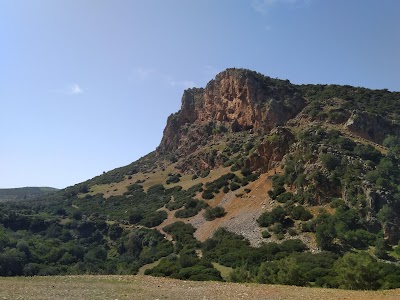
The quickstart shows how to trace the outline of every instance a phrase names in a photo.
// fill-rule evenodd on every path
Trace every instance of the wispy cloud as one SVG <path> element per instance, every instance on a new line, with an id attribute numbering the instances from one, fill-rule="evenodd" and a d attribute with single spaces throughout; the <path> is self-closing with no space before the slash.
<path id="1" fill-rule="evenodd" d="M 172 75 L 163 73 L 155 69 L 150 68 L 137 67 L 133 71 L 129 79 L 136 81 L 146 81 L 155 80 L 163 83 L 171 87 L 179 87 L 184 89 L 196 86 L 195 82 L 188 80 L 179 80 L 173 77 Z"/>
<path id="2" fill-rule="evenodd" d="M 59 89 L 54 89 L 49 91 L 49 92 L 54 93 L 68 95 L 79 95 L 84 93 L 84 89 L 77 83 L 73 83 L 68 85 L 63 88 Z"/>
<path id="3" fill-rule="evenodd" d="M 71 84 L 68 88 L 68 89 L 67 93 L 73 95 L 83 94 L 84 91 L 83 90 L 77 83 L 75 83 Z"/>
<path id="4" fill-rule="evenodd" d="M 280 5 L 290 5 L 291 7 L 298 6 L 296 7 L 308 5 L 311 3 L 311 0 L 251 0 L 251 5 L 255 11 L 262 14 L 266 14 L 267 13 L 273 8 Z"/>

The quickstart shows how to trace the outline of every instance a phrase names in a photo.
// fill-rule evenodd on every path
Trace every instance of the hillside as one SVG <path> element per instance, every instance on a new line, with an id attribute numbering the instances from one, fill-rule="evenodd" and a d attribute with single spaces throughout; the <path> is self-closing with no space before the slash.
<path id="1" fill-rule="evenodd" d="M 23 188 L 1 189 L 0 190 L 0 202 L 6 201 L 10 201 L 27 200 L 37 198 L 44 195 L 52 193 L 57 191 L 58 189 L 47 187 L 23 187 Z"/>
<path id="2" fill-rule="evenodd" d="M 229 69 L 220 73 L 203 88 L 188 89 L 183 93 L 181 110 L 169 116 L 159 148 L 133 163 L 37 200 L 0 206 L 3 216 L 1 220 L 1 259 L 15 262 L 4 267 L 1 275 L 109 274 L 135 274 L 141 267 L 156 261 L 144 274 L 182 279 L 269 283 L 356 289 L 384 289 L 400 287 L 400 217 L 399 213 L 400 203 L 400 93 L 347 86 L 329 85 L 295 85 L 286 80 L 273 79 L 253 71 L 240 69 Z M 222 267 L 228 267 L 231 273 L 224 277 Z"/>

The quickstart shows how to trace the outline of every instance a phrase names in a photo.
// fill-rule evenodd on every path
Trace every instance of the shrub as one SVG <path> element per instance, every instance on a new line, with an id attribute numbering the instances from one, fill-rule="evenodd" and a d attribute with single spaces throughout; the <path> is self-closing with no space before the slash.
<path id="1" fill-rule="evenodd" d="M 229 281 L 234 282 L 238 282 L 236 283 L 243 282 L 251 282 L 252 280 L 251 273 L 242 267 L 238 267 L 234 269 L 233 270 L 229 275 Z"/>
<path id="2" fill-rule="evenodd" d="M 262 237 L 265 238 L 270 238 L 271 236 L 271 234 L 266 230 L 265 229 L 262 233 Z"/>
<path id="3" fill-rule="evenodd" d="M 210 170 L 205 170 L 201 172 L 200 177 L 204 178 L 208 176 L 210 172 Z"/>
<path id="4" fill-rule="evenodd" d="M 285 192 L 281 194 L 276 197 L 276 200 L 281 203 L 285 203 L 292 200 L 293 198 L 293 194 L 290 192 Z"/>
<path id="5" fill-rule="evenodd" d="M 300 206 L 296 206 L 291 210 L 290 214 L 293 219 L 298 220 L 306 221 L 310 220 L 313 216 L 308 210 L 303 207 L 304 206 L 298 205 Z"/>
<path id="6" fill-rule="evenodd" d="M 192 199 L 188 199 L 185 204 L 183 210 L 176 211 L 175 213 L 175 217 L 180 218 L 188 218 L 196 215 L 204 208 L 208 207 L 208 203 L 207 205 L 204 201 L 200 201 Z"/>
<path id="7" fill-rule="evenodd" d="M 374 258 L 367 253 L 347 253 L 334 264 L 334 269 L 337 275 L 336 279 L 340 287 L 346 289 L 354 289 L 371 290 L 378 289 L 380 285 L 379 281 L 379 265 Z"/>
<path id="8" fill-rule="evenodd" d="M 269 191 L 268 190 L 268 194 L 274 201 L 277 197 L 278 196 L 286 191 L 284 187 L 284 183 L 285 179 L 283 176 L 279 176 L 277 175 L 272 178 L 272 183 L 273 189 Z"/>
<path id="9" fill-rule="evenodd" d="M 334 170 L 335 169 L 340 165 L 340 161 L 335 155 L 328 153 L 326 154 L 322 154 L 320 155 L 320 159 L 324 166 L 326 168 L 330 171 Z"/>
<path id="10" fill-rule="evenodd" d="M 282 224 L 283 223 L 275 223 L 275 224 L 271 226 L 267 229 L 270 229 L 268 230 L 276 234 L 284 234 L 286 231 Z"/>
<path id="11" fill-rule="evenodd" d="M 275 208 L 270 212 L 264 212 L 257 220 L 257 221 L 261 227 L 267 227 L 277 222 L 283 222 L 285 218 L 287 213 L 286 210 L 279 206 Z"/>
<path id="12" fill-rule="evenodd" d="M 202 194 L 202 198 L 207 200 L 215 198 L 214 197 L 213 191 L 209 190 L 205 190 Z"/>
<path id="13" fill-rule="evenodd" d="M 252 174 L 251 170 L 247 168 L 242 168 L 241 170 L 241 174 L 245 177 L 246 177 Z"/>
<path id="14" fill-rule="evenodd" d="M 231 182 L 229 187 L 231 191 L 234 191 L 240 188 L 240 186 L 234 182 Z"/>
<path id="15" fill-rule="evenodd" d="M 175 183 L 179 182 L 180 180 L 181 175 L 179 174 L 175 174 L 171 175 L 166 181 L 166 184 Z"/>
<path id="16" fill-rule="evenodd" d="M 138 212 L 133 212 L 129 217 L 129 222 L 132 224 L 136 224 L 140 222 L 143 218 L 143 217 L 142 213 Z"/>
<path id="17" fill-rule="evenodd" d="M 223 207 L 217 206 L 213 208 L 207 208 L 204 214 L 204 216 L 207 221 L 211 221 L 217 218 L 223 217 L 226 213 Z"/>
<path id="18" fill-rule="evenodd" d="M 290 253 L 295 252 L 303 252 L 307 250 L 309 248 L 299 239 L 291 239 L 281 243 L 279 246 L 281 251 L 284 252 Z"/>
<path id="19" fill-rule="evenodd" d="M 140 221 L 141 224 L 147 227 L 154 227 L 160 225 L 167 217 L 167 212 L 163 210 L 161 211 L 157 211 L 151 214 L 150 214 Z"/>

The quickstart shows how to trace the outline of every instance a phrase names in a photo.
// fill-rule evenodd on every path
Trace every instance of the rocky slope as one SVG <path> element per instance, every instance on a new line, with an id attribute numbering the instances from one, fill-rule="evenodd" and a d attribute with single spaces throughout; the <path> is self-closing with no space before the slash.
<path id="1" fill-rule="evenodd" d="M 400 137 L 400 127 L 396 118 L 400 115 L 400 93 L 392 93 L 385 90 L 372 91 L 367 89 L 333 85 L 295 85 L 286 80 L 273 79 L 253 71 L 242 69 L 228 69 L 220 73 L 203 88 L 194 88 L 184 91 L 180 110 L 168 118 L 162 139 L 156 152 L 112 174 L 111 182 L 124 180 L 120 183 L 92 189 L 93 193 L 101 191 L 109 196 L 122 194 L 128 185 L 137 182 L 145 186 L 161 183 L 187 188 L 198 183 L 206 184 L 218 177 L 203 175 L 225 167 L 225 174 L 230 171 L 247 170 L 259 176 L 277 168 L 284 168 L 285 190 L 298 198 L 306 197 L 303 203 L 310 206 L 326 207 L 334 199 L 342 199 L 347 205 L 358 209 L 363 206 L 362 215 L 372 228 L 383 227 L 385 237 L 395 244 L 400 238 L 400 231 L 395 228 L 400 226 L 400 218 L 393 214 L 390 221 L 378 223 L 377 216 L 382 207 L 389 206 L 392 211 L 397 207 L 396 190 L 380 184 L 375 170 L 379 168 L 379 160 L 389 149 L 382 144 L 387 136 Z M 259 206 L 252 217 L 254 226 L 243 226 L 231 220 L 240 220 L 240 212 L 235 211 L 234 216 L 228 211 L 225 221 L 207 223 L 202 216 L 186 220 L 194 224 L 203 240 L 210 237 L 222 223 L 227 228 L 236 228 L 235 232 L 243 235 L 254 244 L 259 244 L 261 233 L 255 220 L 265 210 L 271 210 L 280 203 Z M 214 201 L 208 203 L 212 206 L 223 206 L 227 199 L 232 199 L 243 193 L 245 187 L 224 197 L 217 195 Z M 248 194 L 258 203 L 272 203 L 266 189 Z M 176 220 L 173 210 L 168 216 L 168 224 Z M 262 182 L 256 181 L 255 186 L 265 186 Z M 178 183 L 170 183 L 174 177 Z M 357 175 L 350 173 L 357 169 Z M 269 177 L 269 190 L 272 184 Z M 202 196 L 198 194 L 197 199 L 201 200 Z M 176 174 L 183 177 L 179 180 Z M 293 164 L 296 170 L 291 170 Z"/>
<path id="2" fill-rule="evenodd" d="M 388 150 L 382 145 L 386 137 L 390 135 L 400 137 L 400 127 L 396 118 L 399 112 L 400 98 L 399 93 L 391 93 L 387 91 L 367 91 L 363 89 L 338 86 L 296 86 L 285 80 L 272 79 L 252 71 L 240 69 L 229 69 L 222 72 L 203 89 L 190 89 L 185 91 L 182 100 L 181 110 L 169 117 L 161 143 L 157 150 L 159 154 L 172 154 L 178 161 L 176 168 L 185 173 L 196 174 L 203 170 L 211 170 L 229 162 L 229 155 L 225 155 L 221 148 L 232 146 L 228 143 L 236 138 L 243 144 L 252 143 L 252 152 L 241 156 L 240 166 L 255 172 L 264 173 L 280 165 L 284 167 L 286 159 L 295 154 L 302 156 L 301 161 L 306 160 L 304 156 L 310 149 L 311 144 L 305 145 L 298 136 L 299 131 L 312 127 L 321 127 L 327 130 L 337 130 L 339 134 L 356 142 L 370 145 L 383 152 Z M 378 186 L 361 175 L 360 188 L 350 196 L 346 185 L 337 183 L 328 190 L 322 181 L 306 180 L 315 187 L 313 193 L 319 204 L 329 203 L 332 197 L 342 197 L 347 204 L 352 197 L 361 197 L 366 199 L 369 220 L 374 223 L 379 209 L 393 202 L 393 192 L 379 190 Z M 373 170 L 367 166 L 368 157 L 353 156 L 336 149 L 334 144 L 329 146 L 322 144 L 318 147 L 314 147 L 314 155 L 302 163 L 306 166 L 303 172 L 305 178 L 321 173 L 323 177 L 329 178 L 333 170 L 325 167 L 319 158 L 327 153 L 352 164 L 357 161 L 364 165 L 362 172 L 367 173 Z M 393 242 L 399 241 L 400 233 L 393 228 L 400 224 L 400 220 L 396 217 L 391 221 L 391 225 L 385 226 L 385 235 Z M 382 108 L 371 111 L 372 100 L 382 104 Z M 238 137 L 237 132 L 244 132 L 243 137 Z M 373 186 L 373 191 L 365 186 Z"/>
<path id="3" fill-rule="evenodd" d="M 266 133 L 277 126 L 282 125 L 288 120 L 297 115 L 306 104 L 306 100 L 301 96 L 299 91 L 288 81 L 270 79 L 252 71 L 237 69 L 229 69 L 217 75 L 215 79 L 210 81 L 204 89 L 190 89 L 185 91 L 182 100 L 182 106 L 180 111 L 172 115 L 168 119 L 162 140 L 157 150 L 160 153 L 169 153 L 173 151 L 179 154 L 186 154 L 196 149 L 206 135 L 211 135 L 215 131 L 230 131 L 235 132 L 249 130 Z"/>

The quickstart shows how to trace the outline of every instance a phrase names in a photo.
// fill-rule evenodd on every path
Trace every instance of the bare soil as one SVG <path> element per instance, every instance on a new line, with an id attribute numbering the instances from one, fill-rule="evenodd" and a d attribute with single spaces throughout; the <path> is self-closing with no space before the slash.
<path id="1" fill-rule="evenodd" d="M 175 300 L 202 299 L 216 299 L 220 300 L 243 299 L 251 299 L 280 300 L 285 299 L 330 300 L 334 299 L 369 300 L 375 299 L 380 300 L 400 300 L 400 290 L 380 291 L 352 291 L 317 288 L 310 288 L 274 285 L 245 284 L 210 282 L 202 282 L 182 281 L 164 278 L 159 278 L 144 276 L 95 276 L 85 275 L 83 276 L 26 277 L 0 278 L 0 299 L 50 300 L 77 300 L 82 299 L 89 300 L 100 299 L 104 300 L 143 299 L 171 299 Z"/>

